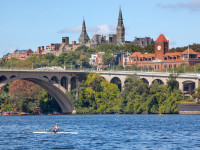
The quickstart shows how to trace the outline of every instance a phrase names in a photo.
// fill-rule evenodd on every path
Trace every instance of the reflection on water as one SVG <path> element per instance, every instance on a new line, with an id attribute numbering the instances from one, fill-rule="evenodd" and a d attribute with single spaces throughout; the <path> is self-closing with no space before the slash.
<path id="1" fill-rule="evenodd" d="M 116 149 L 187 149 L 200 149 L 200 115 L 60 115 L 58 116 L 0 116 L 0 130 L 1 134 L 0 139 L 0 149 L 65 149 L 109 149 L 107 150 Z M 67 132 L 78 132 L 78 134 L 38 134 L 30 133 L 31 131 L 35 131 L 47 129 L 52 129 L 55 125 L 55 123 L 59 123 L 61 130 Z"/>

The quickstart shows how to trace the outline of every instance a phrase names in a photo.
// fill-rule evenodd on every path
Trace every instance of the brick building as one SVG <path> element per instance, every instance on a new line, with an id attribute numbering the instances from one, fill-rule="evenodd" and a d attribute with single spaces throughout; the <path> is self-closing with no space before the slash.
<path id="1" fill-rule="evenodd" d="M 24 60 L 28 58 L 34 54 L 34 52 L 30 49 L 26 50 L 16 50 L 12 53 L 10 53 L 6 54 L 6 56 L 8 60 L 14 57 L 15 58 L 20 60 Z"/>
<path id="2" fill-rule="evenodd" d="M 169 50 L 169 42 L 162 33 L 155 42 L 155 53 L 153 54 L 141 54 L 140 52 L 136 52 L 130 55 L 129 58 L 129 62 L 127 62 L 127 66 L 135 65 L 139 67 L 148 68 L 152 68 L 156 70 L 171 68 L 175 68 L 181 65 L 182 64 L 187 64 L 191 66 L 193 66 L 197 63 L 200 63 L 200 53 L 198 52 L 196 52 L 189 48 L 187 49 L 183 52 L 176 52 L 170 53 Z"/>

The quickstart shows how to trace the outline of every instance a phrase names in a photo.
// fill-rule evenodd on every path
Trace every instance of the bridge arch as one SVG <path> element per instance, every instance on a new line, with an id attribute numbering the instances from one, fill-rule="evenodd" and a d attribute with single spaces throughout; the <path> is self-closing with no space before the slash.
<path id="1" fill-rule="evenodd" d="M 20 80 L 18 79 L 30 81 L 40 86 L 46 90 L 58 103 L 61 108 L 63 113 L 72 113 L 74 109 L 73 104 L 70 99 L 65 93 L 66 93 L 66 89 L 65 88 L 61 86 L 57 83 L 52 80 L 46 79 L 48 78 L 41 77 L 41 78 L 37 76 L 18 76 L 11 78 L 7 78 L 6 76 L 2 77 L 1 75 L 0 79 L 4 79 L 5 80 L 0 80 L 0 87 L 1 87 L 15 80 Z"/>
<path id="2" fill-rule="evenodd" d="M 194 94 L 195 90 L 196 84 L 195 82 L 190 80 L 185 80 L 187 81 L 182 82 L 183 86 L 183 93 L 185 94 L 189 94 L 190 95 Z"/>
<path id="3" fill-rule="evenodd" d="M 54 76 L 50 79 L 53 81 L 58 84 L 59 82 L 57 77 L 55 76 Z"/>
<path id="4" fill-rule="evenodd" d="M 156 83 L 154 82 L 157 81 L 161 86 L 161 84 L 164 85 L 164 82 L 160 79 L 156 79 L 152 81 L 152 84 Z"/>
<path id="5" fill-rule="evenodd" d="M 113 77 L 110 82 L 111 83 L 116 84 L 120 90 L 121 92 L 122 88 L 122 85 L 121 80 L 117 77 Z"/>
<path id="6" fill-rule="evenodd" d="M 71 90 L 75 89 L 77 86 L 77 84 L 76 77 L 72 77 L 71 80 Z"/>
<path id="7" fill-rule="evenodd" d="M 149 81 L 147 79 L 143 78 L 141 78 L 142 81 L 149 86 Z"/>
<path id="8" fill-rule="evenodd" d="M 0 76 L 0 82 L 7 80 L 7 77 L 3 75 L 4 76 Z"/>
<path id="9" fill-rule="evenodd" d="M 64 75 L 61 79 L 61 86 L 65 88 L 67 91 L 68 89 L 68 78 L 65 76 Z"/>
<path id="10" fill-rule="evenodd" d="M 17 76 L 13 75 L 9 78 L 13 78 Z"/>

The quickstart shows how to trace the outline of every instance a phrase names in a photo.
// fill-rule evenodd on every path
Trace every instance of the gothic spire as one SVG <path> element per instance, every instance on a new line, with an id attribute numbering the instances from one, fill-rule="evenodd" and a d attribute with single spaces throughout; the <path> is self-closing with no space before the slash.
<path id="1" fill-rule="evenodd" d="M 123 24 L 123 19 L 122 14 L 121 7 L 120 7 L 118 19 L 118 26 L 122 26 Z"/>
<path id="2" fill-rule="evenodd" d="M 82 31 L 85 30 L 86 30 L 85 21 L 83 16 L 82 30 Z"/>
<path id="3" fill-rule="evenodd" d="M 120 7 L 118 19 L 118 22 L 116 30 L 117 42 L 117 43 L 122 44 L 126 43 L 125 42 L 125 27 L 124 27 L 122 14 L 121 7 Z"/>
<path id="4" fill-rule="evenodd" d="M 88 43 L 88 42 L 90 39 L 86 31 L 85 19 L 83 17 L 82 30 L 81 35 L 79 37 L 79 44 L 84 44 Z"/>

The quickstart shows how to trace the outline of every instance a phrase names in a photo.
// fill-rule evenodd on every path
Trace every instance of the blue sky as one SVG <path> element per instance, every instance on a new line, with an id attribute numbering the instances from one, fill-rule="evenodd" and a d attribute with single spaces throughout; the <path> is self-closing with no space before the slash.
<path id="1" fill-rule="evenodd" d="M 200 0 L 139 0 L 141 1 L 135 0 L 31 0 L 0 0 L 1 7 L 0 10 L 0 57 L 1 57 L 8 52 L 12 52 L 15 48 L 22 49 L 26 49 L 30 48 L 35 51 L 38 46 L 45 46 L 51 43 L 60 43 L 63 36 L 70 36 L 70 41 L 75 40 L 77 41 L 80 34 L 80 29 L 82 22 L 84 16 L 87 28 L 90 39 L 95 33 L 107 35 L 110 33 L 115 33 L 119 9 L 121 5 L 126 33 L 126 40 L 132 40 L 136 37 L 142 37 L 149 36 L 156 40 L 159 34 L 163 33 L 170 41 L 170 47 L 186 46 L 187 44 L 200 43 Z"/>

